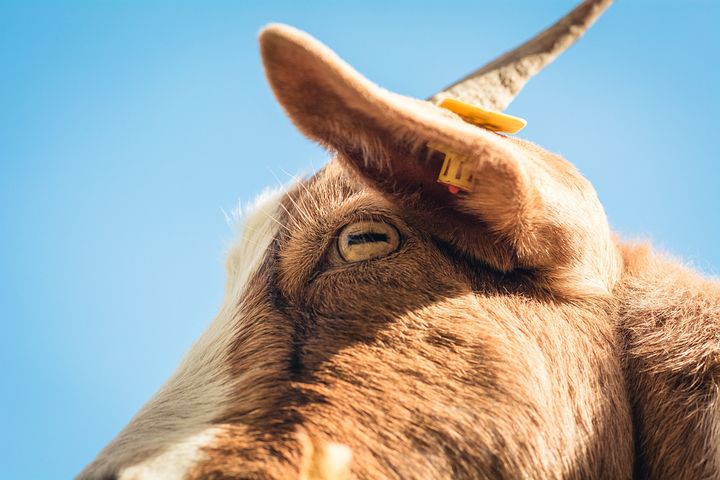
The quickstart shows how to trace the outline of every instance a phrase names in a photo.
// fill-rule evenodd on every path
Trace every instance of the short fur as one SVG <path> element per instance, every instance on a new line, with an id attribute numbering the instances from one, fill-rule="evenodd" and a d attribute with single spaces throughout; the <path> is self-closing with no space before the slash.
<path id="1" fill-rule="evenodd" d="M 432 104 L 389 93 L 366 80 L 324 46 L 302 32 L 277 24 L 264 30 L 260 39 L 267 75 L 276 96 L 299 129 L 334 152 L 335 158 L 315 176 L 300 182 L 258 210 L 264 217 L 248 222 L 242 243 L 229 256 L 226 301 L 215 325 L 194 348 L 174 378 L 79 478 L 260 478 L 340 479 L 351 478 L 720 478 L 720 286 L 643 246 L 623 245 L 613 236 L 592 186 L 567 161 L 528 142 L 483 130 Z M 365 219 L 393 224 L 402 238 L 398 249 L 385 257 L 354 263 L 344 262 L 335 245 L 342 227 Z M 435 181 L 440 165 L 438 147 L 470 158 L 475 186 L 472 192 L 453 195 Z"/>
<path id="2" fill-rule="evenodd" d="M 620 303 L 619 315 L 622 320 L 621 330 L 626 346 L 626 364 L 635 420 L 638 457 L 636 468 L 639 478 L 720 478 L 720 283 L 702 278 L 678 262 L 654 253 L 648 246 L 627 246 L 625 250 L 626 266 L 625 279 L 618 288 Z"/>

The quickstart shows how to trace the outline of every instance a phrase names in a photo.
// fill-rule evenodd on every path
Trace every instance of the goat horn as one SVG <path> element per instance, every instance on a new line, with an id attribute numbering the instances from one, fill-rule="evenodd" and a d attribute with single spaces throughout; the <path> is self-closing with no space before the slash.
<path id="1" fill-rule="evenodd" d="M 444 97 L 450 97 L 496 111 L 504 111 L 528 80 L 553 61 L 565 50 L 581 37 L 584 33 L 605 10 L 613 0 L 586 0 L 549 28 L 515 49 L 506 53 L 478 70 L 465 77 L 429 99 L 438 104 Z"/>

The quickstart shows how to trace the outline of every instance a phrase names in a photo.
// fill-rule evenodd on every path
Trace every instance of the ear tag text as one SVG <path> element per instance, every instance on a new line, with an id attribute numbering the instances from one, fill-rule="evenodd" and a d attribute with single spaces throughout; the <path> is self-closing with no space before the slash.
<path id="1" fill-rule="evenodd" d="M 438 105 L 457 114 L 465 121 L 472 124 L 492 131 L 512 134 L 517 133 L 525 127 L 528 123 L 524 119 L 503 113 L 486 110 L 478 106 L 464 102 L 449 97 L 445 97 Z"/>
<path id="2" fill-rule="evenodd" d="M 437 178 L 437 182 L 447 186 L 450 193 L 456 194 L 461 191 L 468 192 L 472 192 L 474 188 L 473 177 L 473 170 L 466 158 L 450 151 L 440 149 L 434 146 L 429 146 L 444 155 L 444 159 L 442 167 Z"/>

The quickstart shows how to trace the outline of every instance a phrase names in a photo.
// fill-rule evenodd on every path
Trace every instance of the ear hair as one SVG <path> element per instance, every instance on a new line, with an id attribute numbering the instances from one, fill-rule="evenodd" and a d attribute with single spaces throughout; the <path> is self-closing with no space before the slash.
<path id="1" fill-rule="evenodd" d="M 612 249 L 606 220 L 592 188 L 569 164 L 533 146 L 469 124 L 453 113 L 429 103 L 388 92 L 365 79 L 326 47 L 305 33 L 287 26 L 271 25 L 262 31 L 260 38 L 261 51 L 270 85 L 291 119 L 302 132 L 338 153 L 338 160 L 370 186 L 419 216 L 430 232 L 468 254 L 504 271 L 522 267 L 548 273 L 556 284 L 566 285 L 566 290 L 607 293 L 615 278 L 616 265 Z M 428 153 L 428 144 L 464 157 L 474 176 L 476 187 L 472 193 L 462 197 L 452 195 L 436 181 L 442 162 Z"/>

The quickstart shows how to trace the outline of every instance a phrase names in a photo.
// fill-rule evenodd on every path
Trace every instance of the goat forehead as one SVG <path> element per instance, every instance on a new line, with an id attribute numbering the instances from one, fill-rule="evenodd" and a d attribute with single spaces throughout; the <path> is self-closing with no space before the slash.
<path id="1" fill-rule="evenodd" d="M 228 279 L 224 303 L 219 313 L 205 332 L 191 348 L 174 374 L 121 432 L 80 475 L 80 479 L 104 478 L 114 474 L 121 478 L 183 478 L 187 470 L 202 457 L 202 447 L 212 441 L 218 429 L 212 426 L 224 413 L 233 399 L 236 381 L 227 367 L 233 342 L 246 319 L 240 301 L 259 273 L 259 269 L 268 254 L 270 245 L 280 229 L 277 218 L 280 204 L 286 194 L 284 188 L 265 192 L 241 212 L 242 216 L 235 214 L 238 226 L 237 239 L 230 250 L 226 264 Z"/>
<path id="2" fill-rule="evenodd" d="M 358 209 L 358 205 L 395 210 L 395 207 L 376 190 L 366 185 L 360 180 L 348 172 L 335 158 L 312 177 L 296 185 L 283 200 L 281 207 L 288 227 L 281 234 L 293 228 L 302 228 L 309 225 L 334 221 Z"/>

